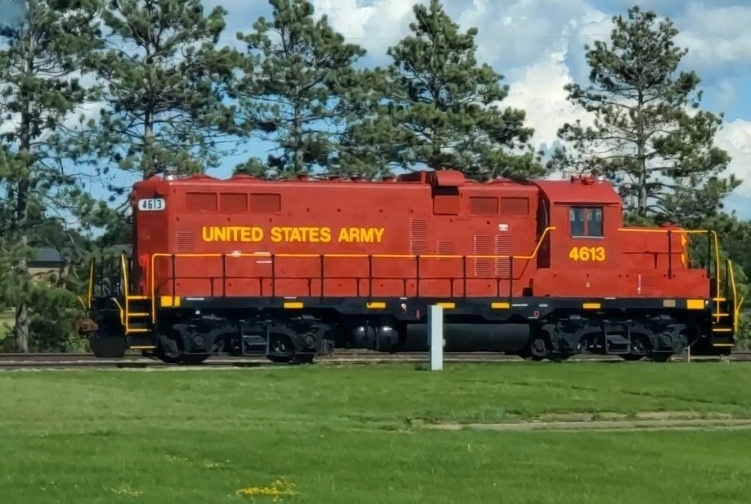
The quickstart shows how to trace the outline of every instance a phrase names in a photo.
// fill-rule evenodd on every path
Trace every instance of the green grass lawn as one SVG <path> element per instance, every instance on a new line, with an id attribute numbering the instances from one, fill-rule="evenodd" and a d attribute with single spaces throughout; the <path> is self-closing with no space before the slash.
<path id="1" fill-rule="evenodd" d="M 694 430 L 611 432 L 509 432 L 466 429 L 454 431 L 428 429 L 424 423 L 521 422 L 557 412 L 689 412 L 751 418 L 751 366 L 740 364 L 623 364 L 581 363 L 528 365 L 511 363 L 488 366 L 451 365 L 442 373 L 419 372 L 410 367 L 305 367 L 272 369 L 160 372 L 128 371 L 12 372 L 0 373 L 0 503 L 192 503 L 273 502 L 337 504 L 459 503 L 751 503 L 751 430 Z M 263 489 L 282 477 L 293 486 L 294 495 Z M 244 487 L 257 496 L 237 494 Z"/>

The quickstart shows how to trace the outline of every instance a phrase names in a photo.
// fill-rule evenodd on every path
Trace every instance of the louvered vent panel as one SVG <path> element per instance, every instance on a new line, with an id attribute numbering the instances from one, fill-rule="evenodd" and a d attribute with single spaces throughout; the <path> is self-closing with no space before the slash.
<path id="1" fill-rule="evenodd" d="M 492 241 L 490 236 L 482 235 L 474 235 L 473 252 L 474 255 L 492 255 Z M 473 260 L 474 264 L 474 277 L 487 277 L 491 275 L 492 259 L 479 258 Z"/>
<path id="2" fill-rule="evenodd" d="M 454 245 L 452 241 L 446 240 L 437 240 L 436 243 L 436 253 L 439 255 L 454 255 Z"/>
<path id="3" fill-rule="evenodd" d="M 511 256 L 511 239 L 509 235 L 496 235 L 494 239 L 494 255 Z M 511 273 L 510 262 L 510 258 L 500 258 L 494 260 L 495 264 L 495 276 L 502 278 L 509 278 Z"/>
<path id="4" fill-rule="evenodd" d="M 655 278 L 651 275 L 646 275 L 639 274 L 637 277 L 637 295 L 651 296 L 655 294 Z"/>
<path id="5" fill-rule="evenodd" d="M 193 250 L 194 236 L 192 232 L 175 232 L 175 249 L 177 253 L 191 253 Z"/>
<path id="6" fill-rule="evenodd" d="M 428 252 L 427 239 L 427 221 L 423 219 L 410 219 L 410 253 L 416 255 L 425 254 Z"/>

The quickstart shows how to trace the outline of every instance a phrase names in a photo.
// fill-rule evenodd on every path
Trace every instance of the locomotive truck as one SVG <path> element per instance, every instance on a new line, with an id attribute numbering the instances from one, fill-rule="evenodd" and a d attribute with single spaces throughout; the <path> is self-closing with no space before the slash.
<path id="1" fill-rule="evenodd" d="M 88 294 L 83 300 L 89 315 L 79 326 L 97 357 L 119 358 L 130 349 L 173 363 L 200 363 L 212 355 L 262 355 L 275 362 L 308 362 L 337 348 L 361 348 L 387 352 L 427 350 L 426 315 L 430 304 L 444 307 L 445 351 L 496 351 L 536 360 L 561 360 L 582 352 L 665 361 L 690 346 L 695 355 L 729 354 L 734 344 L 740 307 L 730 261 L 721 261 L 716 233 L 705 230 L 689 230 L 670 225 L 655 227 L 626 227 L 623 222 L 621 198 L 609 182 L 590 175 L 563 180 L 495 180 L 479 184 L 452 170 L 425 170 L 373 181 L 351 178 L 264 180 L 241 174 L 223 180 L 202 174 L 183 177 L 155 175 L 135 184 L 131 195 L 133 242 L 124 253 L 91 262 Z M 692 259 L 691 241 L 701 242 L 703 264 Z"/>

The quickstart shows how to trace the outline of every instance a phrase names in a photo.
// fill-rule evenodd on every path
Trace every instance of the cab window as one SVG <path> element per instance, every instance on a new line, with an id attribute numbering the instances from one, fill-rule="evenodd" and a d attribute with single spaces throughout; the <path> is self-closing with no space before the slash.
<path id="1" fill-rule="evenodd" d="M 603 207 L 572 207 L 570 210 L 570 236 L 575 237 L 603 237 Z"/>

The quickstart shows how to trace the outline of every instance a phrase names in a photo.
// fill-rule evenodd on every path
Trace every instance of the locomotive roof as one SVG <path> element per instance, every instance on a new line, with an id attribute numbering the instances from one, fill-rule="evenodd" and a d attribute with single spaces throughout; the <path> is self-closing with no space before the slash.
<path id="1" fill-rule="evenodd" d="M 584 203 L 595 202 L 599 204 L 612 205 L 622 205 L 622 200 L 611 184 L 605 181 L 601 181 L 588 177 L 586 178 L 573 178 L 570 180 L 535 180 L 534 182 L 552 203 Z"/>
<path id="2" fill-rule="evenodd" d="M 609 182 L 590 177 L 573 177 L 568 180 L 548 180 L 540 179 L 525 181 L 517 181 L 506 179 L 497 179 L 481 184 L 470 180 L 466 180 L 461 172 L 454 170 L 424 170 L 404 174 L 397 177 L 386 177 L 381 180 L 371 181 L 354 177 L 349 179 L 337 177 L 321 178 L 310 178 L 301 175 L 295 179 L 277 180 L 263 179 L 244 174 L 237 174 L 224 179 L 202 174 L 176 178 L 153 176 L 135 185 L 169 184 L 186 184 L 190 186 L 199 184 L 205 186 L 249 183 L 274 185 L 281 184 L 287 185 L 329 183 L 341 184 L 346 187 L 349 183 L 364 184 L 383 188 L 400 187 L 413 187 L 427 185 L 450 187 L 491 187 L 496 184 L 508 184 L 519 189 L 528 188 L 542 191 L 551 203 L 585 203 L 594 202 L 607 205 L 618 205 L 623 204 L 620 197 Z"/>

